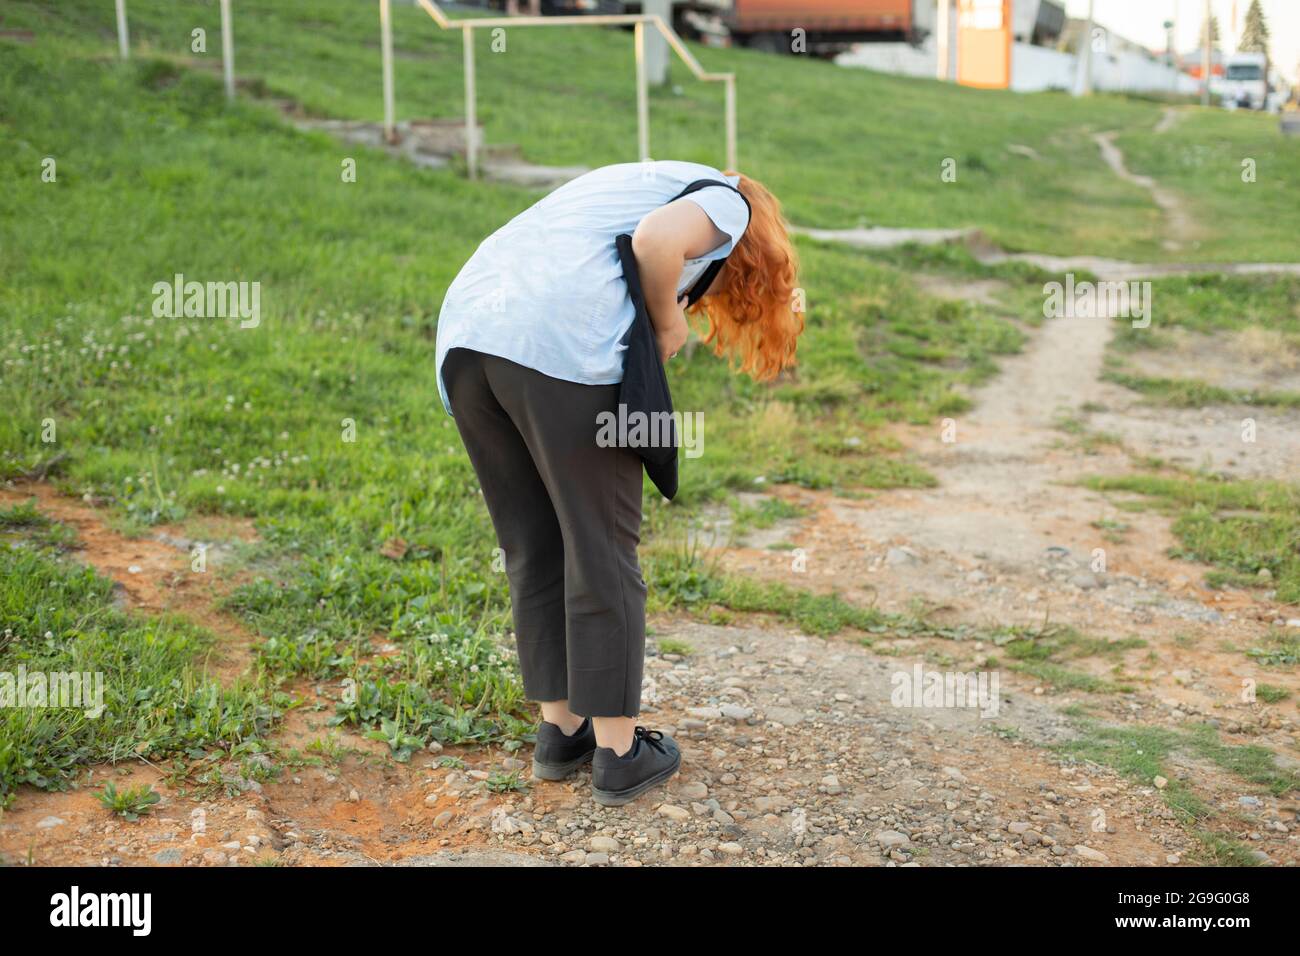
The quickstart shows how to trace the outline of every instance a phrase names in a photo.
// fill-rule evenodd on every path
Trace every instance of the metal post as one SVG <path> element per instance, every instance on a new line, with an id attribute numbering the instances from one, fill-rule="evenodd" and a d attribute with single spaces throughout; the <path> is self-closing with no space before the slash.
<path id="1" fill-rule="evenodd" d="M 727 75 L 725 82 L 725 114 L 726 136 L 727 168 L 735 171 L 739 171 L 737 155 L 737 121 L 736 88 L 734 75 Z"/>
<path id="2" fill-rule="evenodd" d="M 470 175 L 476 178 L 478 170 L 478 152 L 482 142 L 477 126 L 473 40 L 472 29 L 477 28 L 508 28 L 516 26 L 634 26 L 638 59 L 638 111 L 640 150 L 647 159 L 649 152 L 649 106 L 646 69 L 646 40 L 644 31 L 647 24 L 660 32 L 669 46 L 697 79 L 706 82 L 722 82 L 726 89 L 726 148 L 728 165 L 734 169 L 737 164 L 737 115 L 735 75 L 706 72 L 663 17 L 631 14 L 542 17 L 487 17 L 470 20 L 447 18 L 435 0 L 413 0 L 443 29 L 449 30 L 461 27 L 464 39 L 466 151 Z"/>
<path id="3" fill-rule="evenodd" d="M 645 39 L 646 45 L 646 70 L 649 84 L 662 88 L 668 81 L 669 73 L 670 50 L 666 39 L 656 27 L 649 30 Z M 667 25 L 673 24 L 672 0 L 643 0 L 642 7 L 643 13 L 650 16 L 658 16 Z"/>
<path id="4" fill-rule="evenodd" d="M 950 41 L 951 33 L 950 16 L 951 0 L 938 0 L 937 25 L 936 30 L 937 52 L 937 80 L 944 81 L 949 80 L 950 58 Z"/>
<path id="5" fill-rule="evenodd" d="M 478 179 L 478 157 L 474 45 L 473 28 L 467 24 L 462 28 L 463 36 L 463 48 L 465 96 L 465 131 L 468 174 L 471 179 Z"/>
<path id="6" fill-rule="evenodd" d="M 648 89 L 646 63 L 645 22 L 638 21 L 634 28 L 634 37 L 636 72 L 636 85 L 638 126 L 639 158 L 642 163 L 650 158 Z"/>
<path id="7" fill-rule="evenodd" d="M 223 58 L 223 72 L 227 99 L 233 101 L 235 96 L 233 33 L 230 5 L 230 0 L 220 0 L 221 26 Z"/>
<path id="8" fill-rule="evenodd" d="M 1210 80 L 1212 53 L 1212 17 L 1211 0 L 1205 0 L 1204 7 L 1202 66 L 1202 106 L 1210 106 Z"/>
<path id="9" fill-rule="evenodd" d="M 116 0 L 116 18 L 119 43 L 119 54 L 122 59 L 129 59 L 129 40 L 125 0 Z"/>
<path id="10" fill-rule="evenodd" d="M 384 137 L 386 142 L 391 143 L 395 142 L 395 117 L 391 22 L 390 9 L 390 0 L 380 0 L 381 46 L 384 121 Z"/>

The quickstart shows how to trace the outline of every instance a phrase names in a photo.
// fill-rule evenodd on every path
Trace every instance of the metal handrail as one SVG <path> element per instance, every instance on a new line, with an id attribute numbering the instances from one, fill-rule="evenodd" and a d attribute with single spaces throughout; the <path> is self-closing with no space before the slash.
<path id="1" fill-rule="evenodd" d="M 729 169 L 737 169 L 736 75 L 729 73 L 716 73 L 705 71 L 670 25 L 657 15 L 643 14 L 538 17 L 536 16 L 449 19 L 434 0 L 416 0 L 442 30 L 461 29 L 463 34 L 466 107 L 466 151 L 470 177 L 477 178 L 478 154 L 473 29 L 530 26 L 577 26 L 632 25 L 634 29 L 634 47 L 636 60 L 639 152 L 641 161 L 649 160 L 649 123 L 644 30 L 647 24 L 656 28 L 697 79 L 706 82 L 722 82 L 725 90 L 726 162 Z M 387 0 L 380 0 L 384 51 L 385 133 L 391 140 L 394 128 L 391 53 L 391 27 Z"/>

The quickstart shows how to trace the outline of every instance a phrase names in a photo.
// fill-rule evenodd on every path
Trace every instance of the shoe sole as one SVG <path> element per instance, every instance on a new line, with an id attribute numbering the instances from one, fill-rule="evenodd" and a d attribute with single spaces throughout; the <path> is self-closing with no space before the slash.
<path id="1" fill-rule="evenodd" d="M 595 802 L 603 806 L 619 806 L 630 802 L 645 792 L 665 782 L 679 771 L 681 760 L 680 752 L 672 765 L 650 778 L 630 788 L 619 791 L 605 791 L 594 786 L 592 791 Z"/>
<path id="2" fill-rule="evenodd" d="M 544 780 L 553 781 L 565 779 L 591 760 L 595 751 L 595 747 L 591 751 L 571 761 L 561 764 L 544 764 L 534 758 L 532 768 L 534 777 Z"/>

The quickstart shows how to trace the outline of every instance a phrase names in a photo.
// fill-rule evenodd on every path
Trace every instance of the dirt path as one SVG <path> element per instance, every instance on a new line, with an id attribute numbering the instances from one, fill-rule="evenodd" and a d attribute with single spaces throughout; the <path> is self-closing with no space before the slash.
<path id="1" fill-rule="evenodd" d="M 936 489 L 881 492 L 862 501 L 798 489 L 780 489 L 778 495 L 803 507 L 807 516 L 750 535 L 720 556 L 727 570 L 830 592 L 898 614 L 924 614 L 935 628 L 957 639 L 886 635 L 872 645 L 900 667 L 922 661 L 946 671 L 974 672 L 995 648 L 987 635 L 1013 624 L 1030 631 L 1063 624 L 1105 642 L 1132 641 L 1132 648 L 1071 659 L 1067 667 L 1100 683 L 1123 682 L 1128 693 L 1075 691 L 1070 683 L 1000 668 L 1002 692 L 1011 704 L 997 723 L 1012 726 L 1019 738 L 1045 744 L 1058 740 L 1047 715 L 1078 707 L 1114 726 L 1178 731 L 1208 721 L 1228 744 L 1266 746 L 1284 768 L 1298 766 L 1300 735 L 1293 702 L 1300 689 L 1294 669 L 1262 668 L 1243 653 L 1297 612 L 1242 592 L 1213 592 L 1201 585 L 1205 568 L 1171 559 L 1169 519 L 1153 512 L 1124 510 L 1121 503 L 1072 484 L 1080 475 L 1129 471 L 1130 456 L 1117 447 L 1090 448 L 1051 426 L 1055 415 L 1089 404 L 1105 408 L 1108 425 L 1123 428 L 1129 441 L 1193 446 L 1222 446 L 1224 431 L 1193 415 L 1155 413 L 1121 390 L 1096 379 L 1111 323 L 1103 319 L 1050 321 L 1026 352 L 1004 364 L 1002 377 L 978 395 L 977 410 L 955 423 L 955 441 L 944 442 L 938 429 L 908 429 L 899 436 L 940 482 Z M 1277 862 L 1297 862 L 1295 801 L 1256 795 L 1256 788 L 1193 757 L 1178 755 L 1178 778 L 1225 819 L 1262 811 L 1238 836 Z M 1241 700 L 1246 679 L 1284 687 L 1292 696 L 1278 708 Z M 1029 762 L 1015 776 L 1047 785 L 1053 776 Z M 1014 805 L 1015 797 L 990 784 L 996 802 Z M 883 695 L 862 705 L 880 712 L 890 705 Z M 922 732 L 921 746 L 944 746 Z M 984 751 L 1003 752 L 993 741 L 983 740 Z M 965 742 L 974 745 L 980 734 L 973 727 Z M 987 752 L 963 768 L 993 759 Z"/>
<path id="2" fill-rule="evenodd" d="M 1126 166 L 1123 155 L 1114 142 L 1119 132 L 1109 131 L 1094 136 L 1106 164 L 1119 178 L 1150 192 L 1153 200 L 1166 215 L 1166 232 L 1169 237 L 1164 244 L 1166 249 L 1175 250 L 1182 248 L 1185 243 L 1198 237 L 1202 230 L 1188 211 L 1181 197 L 1176 193 L 1163 187 L 1150 177 L 1132 173 Z"/>
<path id="3" fill-rule="evenodd" d="M 278 777 L 258 781 L 242 765 L 216 763 L 222 782 L 216 793 L 187 792 L 151 764 L 93 768 L 80 788 L 63 794 L 24 789 L 14 808 L 0 817 L 0 853 L 11 862 L 114 865 L 233 865 L 273 862 L 292 865 L 649 864 L 909 865 L 1158 863 L 1179 857 L 1189 844 L 1150 789 L 1132 786 L 1104 770 L 1067 767 L 1032 744 L 999 736 L 1010 725 L 1039 742 L 1061 740 L 1069 733 L 1061 717 L 1032 696 L 990 694 L 977 709 L 889 706 L 898 674 L 911 679 L 910 664 L 874 654 L 857 642 L 811 638 L 775 626 L 717 627 L 680 619 L 660 619 L 655 630 L 685 646 L 683 654 L 652 654 L 647 663 L 646 718 L 679 738 L 685 754 L 684 772 L 664 791 L 615 811 L 591 803 L 585 773 L 564 784 L 536 782 L 527 794 L 496 794 L 484 787 L 489 773 L 524 768 L 519 757 L 484 749 L 419 754 L 406 766 L 390 761 L 382 744 L 326 728 L 325 698 L 304 682 L 292 690 L 306 700 L 275 737 Z M 81 555 L 112 575 L 122 560 L 135 561 L 127 600 L 145 614 L 155 607 L 194 612 L 171 599 L 178 580 L 170 555 L 147 540 L 121 538 L 91 510 L 31 487 L 46 510 L 75 525 L 84 545 Z M 164 797 L 154 813 L 130 824 L 111 817 L 98 806 L 91 791 L 107 779 L 132 785 L 148 782 Z M 334 735 L 335 761 L 304 760 L 312 743 Z M 436 765 L 445 755 L 464 761 L 459 768 Z"/>
<path id="4" fill-rule="evenodd" d="M 1176 107 L 1167 107 L 1164 110 L 1160 119 L 1154 128 L 1155 134 L 1162 134 L 1170 131 L 1176 127 L 1186 115 L 1186 111 Z"/>
<path id="5" fill-rule="evenodd" d="M 132 865 L 475 865 L 1173 865 L 1204 851 L 1194 829 L 1176 817 L 1161 789 L 1181 787 L 1213 811 L 1205 826 L 1239 840 L 1259 860 L 1300 863 L 1295 800 L 1271 796 L 1189 745 L 1169 754 L 1162 778 L 1127 777 L 1056 748 L 1090 740 L 1082 715 L 1124 731 L 1181 731 L 1209 722 L 1228 744 L 1264 746 L 1293 768 L 1298 754 L 1295 706 L 1243 702 L 1241 680 L 1265 681 L 1300 695 L 1295 669 L 1263 669 L 1242 653 L 1269 629 L 1300 614 L 1257 595 L 1202 588 L 1203 567 L 1171 559 L 1169 518 L 1080 488 L 1079 476 L 1132 471 L 1134 455 L 1223 457 L 1246 473 L 1279 474 L 1300 463 L 1300 444 L 1241 446 L 1225 441 L 1237 411 L 1158 413 L 1098 377 L 1114 322 L 1099 318 L 1049 320 L 961 418 L 897 433 L 910 452 L 938 478 L 938 487 L 853 498 L 787 487 L 772 492 L 803 507 L 802 517 L 728 541 L 717 556 L 728 570 L 827 592 L 925 622 L 925 627 L 822 639 L 742 615 L 727 627 L 674 617 L 652 620 L 652 636 L 681 653 L 652 653 L 646 664 L 645 722 L 676 735 L 685 753 L 682 773 L 668 787 L 617 810 L 592 803 L 585 772 L 564 783 L 532 782 L 525 792 L 492 792 L 489 774 L 523 770 L 530 755 L 482 749 L 417 754 L 407 765 L 392 762 L 382 744 L 328 726 L 330 692 L 303 682 L 291 689 L 308 703 L 290 713 L 258 775 L 245 764 L 215 762 L 220 785 L 200 791 L 146 764 L 92 768 L 79 789 L 63 794 L 26 789 L 0 820 L 0 857 L 9 862 Z M 40 509 L 77 530 L 83 559 L 120 583 L 124 602 L 145 613 L 178 610 L 213 630 L 223 646 L 215 670 L 224 680 L 248 665 L 251 637 L 212 603 L 238 579 L 220 558 L 200 585 L 187 570 L 193 540 L 247 540 L 251 528 L 165 529 L 135 540 L 115 532 L 96 509 L 35 485 L 0 492 L 6 505 L 36 493 Z M 1068 670 L 1092 682 L 1019 669 L 1003 655 L 997 634 L 1010 625 L 1040 631 L 1065 624 L 1104 645 L 1068 659 Z M 108 816 L 90 792 L 110 776 L 153 785 L 164 797 L 154 813 L 130 824 Z M 900 696 L 930 674 L 996 677 L 976 703 Z M 1090 443 L 1057 428 L 1062 414 L 1117 434 L 1120 443 Z M 1261 427 L 1300 434 L 1282 412 Z M 934 294 L 961 292 L 931 283 Z"/>
<path id="6" fill-rule="evenodd" d="M 1097 256 L 1062 256 L 1039 253 L 1010 253 L 996 246 L 978 229 L 904 229 L 877 227 L 835 230 L 792 227 L 794 232 L 819 240 L 843 243 L 869 249 L 895 248 L 910 244 L 927 245 L 963 244 L 969 248 L 974 259 L 982 265 L 993 266 L 1008 263 L 1025 263 L 1054 274 L 1089 273 L 1103 281 L 1152 280 L 1186 275 L 1217 274 L 1247 276 L 1262 275 L 1300 275 L 1300 263 L 1265 263 L 1261 262 L 1223 263 L 1185 261 L 1157 263 L 1142 263 Z"/>
<path id="7" fill-rule="evenodd" d="M 42 513 L 76 532 L 78 557 L 114 582 L 118 604 L 151 614 L 178 613 L 209 629 L 221 639 L 207 663 L 209 671 L 225 682 L 239 675 L 249 663 L 254 637 L 234 619 L 213 609 L 214 602 L 240 580 L 227 570 L 237 547 L 257 539 L 251 522 L 208 517 L 193 520 L 184 528 L 168 525 L 155 526 L 146 537 L 130 537 L 110 526 L 104 513 L 88 503 L 59 494 L 52 486 L 41 481 L 0 488 L 0 506 L 10 507 L 33 500 Z"/>
<path id="8" fill-rule="evenodd" d="M 1221 446 L 1237 418 L 1229 409 L 1208 422 L 1202 413 L 1172 413 L 1147 407 L 1130 393 L 1096 378 L 1111 324 L 1105 319 L 1061 319 L 1048 322 L 1026 351 L 1004 363 L 1002 376 L 979 394 L 975 411 L 953 422 L 949 443 L 942 427 L 900 430 L 899 436 L 940 482 L 935 489 L 884 491 L 861 500 L 796 489 L 781 489 L 780 495 L 808 509 L 809 515 L 748 536 L 749 547 L 732 548 L 724 558 L 731 568 L 843 593 L 891 611 L 906 612 L 920 602 L 948 623 L 1035 625 L 1049 620 L 1116 637 L 1137 633 L 1156 647 L 1160 665 L 1143 677 L 1155 695 L 1189 705 L 1193 714 L 1236 709 L 1232 699 L 1243 677 L 1260 675 L 1243 654 L 1209 647 L 1228 641 L 1247 645 L 1276 622 L 1295 617 L 1294 609 L 1200 586 L 1206 568 L 1167 557 L 1174 542 L 1167 516 L 1127 509 L 1122 496 L 1108 497 L 1074 484 L 1083 475 L 1131 472 L 1131 456 Z M 1130 450 L 1077 440 L 1053 425 L 1060 415 L 1096 417 L 1120 435 Z M 792 570 L 789 549 L 769 550 L 778 541 L 803 549 L 803 573 Z M 1243 470 L 1252 470 L 1249 456 L 1259 454 L 1271 466 L 1275 451 L 1242 446 Z M 1279 747 L 1294 747 L 1290 720 L 1272 742 Z M 1267 679 L 1299 689 L 1293 676 L 1278 672 Z M 1147 650 L 1129 656 L 1134 669 Z M 1175 637 L 1199 637 L 1177 646 Z"/>
<path id="9" fill-rule="evenodd" d="M 1013 625 L 1029 633 L 1063 625 L 1117 646 L 1115 653 L 1081 654 L 1068 665 L 1100 684 L 1124 682 L 1132 693 L 1071 693 L 1069 682 L 1003 669 L 1003 688 L 1087 711 L 1121 727 L 1178 729 L 1204 722 L 1218 728 L 1228 744 L 1265 746 L 1283 768 L 1300 766 L 1300 730 L 1293 703 L 1300 686 L 1294 670 L 1262 668 L 1244 654 L 1274 631 L 1300 625 L 1296 607 L 1279 606 L 1263 592 L 1214 592 L 1203 586 L 1205 568 L 1168 557 L 1175 542 L 1167 516 L 1132 508 L 1124 496 L 1103 496 L 1076 484 L 1084 474 L 1127 474 L 1143 456 L 1252 477 L 1287 477 L 1300 470 L 1300 418 L 1294 411 L 1225 408 L 1192 410 L 1156 409 L 1099 376 L 1115 322 L 1107 317 L 1049 320 L 1022 354 L 1003 363 L 999 379 L 976 394 L 973 412 L 933 427 L 900 429 L 899 440 L 939 480 L 936 489 L 881 492 L 862 499 L 788 488 L 775 493 L 804 510 L 806 516 L 742 536 L 720 556 L 727 569 L 830 592 L 898 614 L 923 615 L 948 637 L 888 637 L 874 641 L 875 650 L 973 671 L 993 648 L 979 637 Z M 1184 780 L 1224 818 L 1261 806 L 1250 786 L 1184 753 L 1173 757 Z M 1261 827 L 1243 834 L 1273 860 L 1297 861 L 1295 801 L 1274 802 Z M 1221 354 L 1194 366 L 1232 380 L 1254 380 L 1250 356 Z M 1243 681 L 1276 684 L 1292 695 L 1277 709 L 1241 699 Z M 1262 416 L 1277 442 L 1242 444 L 1237 433 L 1242 418 Z M 1171 229 L 1189 229 L 1177 200 L 1146 179 L 1141 184 L 1164 196 Z M 1134 182 L 1109 134 L 1097 142 L 1118 174 Z M 1102 277 L 1139 274 L 1150 267 L 1096 260 Z M 1022 256 L 1059 272 L 1078 267 L 1078 261 Z M 953 295 L 944 282 L 918 281 L 931 294 Z M 1041 742 L 1044 738 L 1013 720 L 1018 732 Z M 1089 432 L 1109 436 L 1102 442 L 1088 440 Z M 987 260 L 1014 258 L 985 253 Z"/>
<path id="10" fill-rule="evenodd" d="M 527 794 L 493 794 L 484 785 L 490 771 L 520 769 L 528 757 L 487 750 L 455 752 L 465 767 L 442 769 L 432 753 L 395 765 L 380 745 L 354 734 L 336 735 L 338 759 L 315 766 L 300 757 L 336 730 L 324 726 L 330 709 L 298 708 L 277 737 L 279 777 L 258 782 L 227 765 L 220 795 L 182 796 L 155 767 L 126 767 L 129 782 L 151 782 L 165 797 L 156 814 L 131 825 L 108 817 L 85 788 L 64 795 L 26 791 L 0 822 L 0 852 L 8 859 L 52 863 L 231 865 L 271 859 L 288 864 L 467 864 L 493 861 L 575 865 L 689 863 L 828 865 L 1169 864 L 1197 846 L 1150 783 L 1126 780 L 1100 766 L 1071 762 L 1047 749 L 1078 735 L 1065 709 L 1083 707 L 1105 721 L 1175 728 L 1207 718 L 1218 722 L 1228 740 L 1295 754 L 1296 724 L 1236 698 L 1240 679 L 1258 673 L 1239 651 L 1285 610 L 1205 591 L 1196 584 L 1204 569 L 1170 560 L 1167 518 L 1131 512 L 1069 483 L 1081 473 L 1125 470 L 1129 457 L 1115 448 L 1089 452 L 1052 427 L 1056 414 L 1093 402 L 1140 435 L 1147 409 L 1097 378 L 1111 323 L 1097 318 L 1047 322 L 1025 353 L 1010 360 L 945 443 L 938 428 L 906 430 L 901 435 L 941 482 L 934 490 L 900 490 L 858 500 L 790 488 L 777 490 L 810 512 L 722 553 L 733 571 L 780 579 L 905 613 L 923 603 L 935 624 L 955 629 L 1063 622 L 1107 639 L 1139 635 L 1147 646 L 1071 665 L 1107 679 L 1118 665 L 1138 687 L 1133 694 L 1096 694 L 1067 689 L 1001 667 L 992 716 L 967 706 L 899 707 L 893 699 L 896 677 L 910 684 L 915 668 L 975 673 L 995 647 L 978 637 L 961 641 L 893 633 L 873 635 L 870 649 L 851 638 L 815 639 L 755 620 L 724 628 L 674 618 L 653 621 L 655 636 L 683 642 L 692 652 L 649 659 L 646 721 L 675 733 L 685 750 L 684 772 L 666 791 L 613 811 L 590 802 L 585 774 L 567 784 L 535 783 Z M 182 529 L 129 540 L 107 528 L 100 513 L 38 485 L 2 495 L 9 502 L 35 491 L 42 509 L 77 528 L 87 560 L 123 584 L 128 600 L 145 611 L 171 609 L 192 615 L 241 648 L 243 630 L 210 606 L 221 589 L 221 564 L 206 591 L 185 583 L 188 552 L 166 542 Z M 1295 862 L 1295 806 L 1190 759 L 1175 771 L 1272 861 Z M 794 572 L 788 549 L 767 550 L 778 539 L 805 551 L 806 570 Z M 1096 525 L 1107 521 L 1130 529 L 1113 542 Z M 1295 675 L 1278 671 L 1267 679 L 1300 692 Z M 1105 548 L 1106 571 L 1089 570 L 1095 548 Z M 1187 439 L 1204 442 L 1203 426 L 1189 420 Z M 98 767 L 90 783 L 120 771 Z M 306 684 L 295 692 L 323 702 Z"/>
<path id="11" fill-rule="evenodd" d="M 62 795 L 26 791 L 0 822 L 0 854 L 41 863 L 228 865 L 258 861 L 324 865 L 614 864 L 955 865 L 1169 865 L 1198 847 L 1188 828 L 1178 824 L 1155 785 L 1057 755 L 1050 747 L 1079 737 L 1070 709 L 1083 709 L 1109 724 L 1173 728 L 1212 719 L 1229 742 L 1267 745 L 1287 759 L 1297 751 L 1295 721 L 1237 698 L 1241 677 L 1261 675 L 1239 651 L 1286 610 L 1206 591 L 1196 584 L 1205 569 L 1170 560 L 1168 519 L 1148 512 L 1133 513 L 1069 483 L 1082 473 L 1126 470 L 1129 456 L 1116 449 L 1086 450 L 1052 426 L 1057 414 L 1093 402 L 1140 437 L 1148 410 L 1097 378 L 1111 323 L 1098 318 L 1048 321 L 1024 354 L 1010 360 L 945 443 L 938 427 L 900 434 L 940 481 L 938 489 L 884 492 L 862 501 L 792 488 L 776 490 L 809 512 L 722 552 L 730 570 L 787 581 L 907 614 L 923 605 L 936 626 L 972 633 L 962 641 L 900 633 L 873 634 L 871 648 L 850 637 L 816 639 L 755 620 L 724 628 L 676 618 L 652 621 L 654 634 L 688 646 L 686 656 L 655 655 L 647 662 L 646 721 L 676 734 L 686 753 L 683 773 L 667 790 L 615 811 L 597 808 L 586 794 L 586 774 L 564 784 L 534 782 L 527 793 L 494 794 L 484 784 L 491 771 L 521 769 L 528 757 L 490 750 L 454 751 L 465 766 L 443 769 L 431 753 L 395 765 L 382 745 L 347 732 L 335 737 L 336 758 L 316 766 L 300 757 L 336 730 L 324 725 L 330 709 L 296 709 L 277 738 L 279 777 L 258 782 L 227 765 L 220 795 L 182 796 L 155 767 L 128 767 L 127 780 L 152 783 L 165 797 L 156 814 L 131 824 L 109 819 L 86 789 Z M 1049 619 L 1107 639 L 1140 636 L 1146 646 L 1070 665 L 1105 680 L 1121 670 L 1136 689 L 1126 694 L 1089 694 L 999 667 L 992 714 L 963 706 L 898 707 L 896 680 L 911 685 L 915 670 L 976 673 L 996 647 L 979 633 L 1006 624 L 1040 625 Z M 145 610 L 170 608 L 193 614 L 226 638 L 240 629 L 204 603 L 222 587 L 196 593 L 176 571 L 188 556 L 162 541 L 116 536 L 95 510 L 36 487 L 41 508 L 74 526 L 86 545 L 82 557 L 123 583 L 128 598 Z M 1296 862 L 1295 807 L 1190 756 L 1180 755 L 1171 774 L 1224 815 L 1241 839 L 1273 862 Z M 794 572 L 788 548 L 767 549 L 776 540 L 804 550 L 806 570 Z M 1300 693 L 1294 673 L 1276 672 L 1266 678 Z M 1205 442 L 1204 426 L 1188 420 L 1186 439 Z M 1107 522 L 1129 529 L 1113 541 L 1096 525 Z M 1106 571 L 1089 569 L 1095 548 L 1105 548 Z M 121 772 L 99 767 L 90 782 Z M 296 693 L 327 703 L 305 684 Z"/>

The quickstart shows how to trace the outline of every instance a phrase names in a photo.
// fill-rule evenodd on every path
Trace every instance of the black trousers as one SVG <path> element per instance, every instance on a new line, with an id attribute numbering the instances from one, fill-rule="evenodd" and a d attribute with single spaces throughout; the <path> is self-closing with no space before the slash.
<path id="1" fill-rule="evenodd" d="M 572 713 L 595 717 L 638 716 L 644 658 L 646 587 L 637 558 L 642 512 L 642 462 L 633 449 L 597 445 L 598 414 L 617 411 L 619 385 L 583 385 L 554 378 L 502 358 L 458 347 L 447 352 L 442 373 L 457 425 L 477 476 L 504 556 L 525 695 L 536 701 L 568 700 Z"/>

